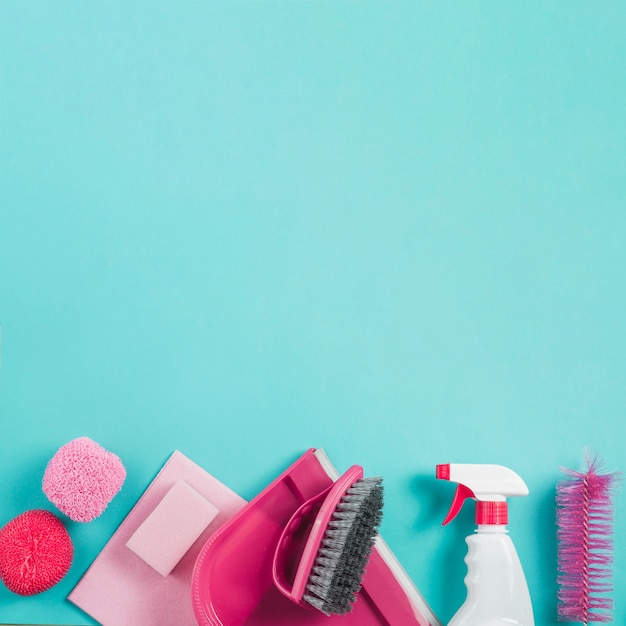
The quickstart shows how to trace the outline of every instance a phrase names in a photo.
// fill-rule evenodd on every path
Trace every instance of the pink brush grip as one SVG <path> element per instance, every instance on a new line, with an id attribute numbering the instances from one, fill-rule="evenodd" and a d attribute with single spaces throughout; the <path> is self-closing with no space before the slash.
<path id="1" fill-rule="evenodd" d="M 286 526 L 277 545 L 273 565 L 273 576 L 275 584 L 281 592 L 301 606 L 310 606 L 303 599 L 310 575 L 330 521 L 339 503 L 349 489 L 355 482 L 363 477 L 363 468 L 355 464 L 347 470 L 329 489 L 306 502 L 296 511 Z M 292 585 L 288 584 L 285 574 L 285 565 L 287 561 L 287 553 L 292 549 L 294 533 L 299 529 L 305 517 L 310 515 L 319 501 L 322 503 L 315 517 L 304 547 L 300 557 Z"/>
<path id="2" fill-rule="evenodd" d="M 272 566 L 272 572 L 274 583 L 281 593 L 291 600 L 302 606 L 307 605 L 302 600 L 302 590 L 299 582 L 296 586 L 296 581 L 289 583 L 287 575 L 287 571 L 293 558 L 297 558 L 304 553 L 307 543 L 297 540 L 296 533 L 313 515 L 319 511 L 319 504 L 323 502 L 332 487 L 329 487 L 316 496 L 308 500 L 297 509 L 286 525 L 277 544 Z"/>

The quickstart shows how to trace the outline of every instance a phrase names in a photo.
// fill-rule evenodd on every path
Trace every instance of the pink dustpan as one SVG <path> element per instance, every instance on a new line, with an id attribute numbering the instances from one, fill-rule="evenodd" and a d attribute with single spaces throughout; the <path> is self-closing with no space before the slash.
<path id="1" fill-rule="evenodd" d="M 336 622 L 344 626 L 441 626 L 432 612 L 384 542 L 379 537 L 372 552 L 360 592 L 351 614 L 328 617 L 314 608 L 306 608 L 289 599 L 274 583 L 276 548 L 286 525 L 302 504 L 328 489 L 339 476 L 323 451 L 310 449 L 285 472 L 213 534 L 198 554 L 192 578 L 192 598 L 195 615 L 200 626 L 265 626 L 330 625 Z"/>

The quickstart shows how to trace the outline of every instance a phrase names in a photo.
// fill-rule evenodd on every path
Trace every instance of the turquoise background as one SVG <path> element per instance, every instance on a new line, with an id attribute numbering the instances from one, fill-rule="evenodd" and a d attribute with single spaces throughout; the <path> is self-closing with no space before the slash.
<path id="1" fill-rule="evenodd" d="M 385 478 L 387 499 L 382 533 L 439 618 L 446 623 L 464 600 L 464 538 L 473 528 L 471 505 L 449 527 L 441 527 L 454 487 L 434 480 L 435 463 L 488 462 L 509 465 L 527 480 L 531 496 L 511 502 L 511 532 L 526 571 L 538 626 L 556 625 L 555 487 L 563 466 L 583 469 L 585 446 L 599 452 L 610 470 L 623 470 L 626 405 L 626 76 L 626 5 L 622 2 L 29 2 L 0 3 L 0 315 L 2 338 L 0 377 L 0 524 L 29 508 L 53 508 L 41 491 L 42 470 L 58 446 L 85 434 L 120 455 L 129 471 L 125 486 L 101 518 L 85 526 L 67 521 L 77 552 L 71 571 L 57 587 L 39 596 L 21 599 L 0 587 L 0 620 L 91 624 L 65 598 L 173 449 L 179 449 L 248 499 L 310 446 L 323 447 L 340 470 L 356 462 Z M 626 623 L 626 514 L 624 494 L 617 493 L 615 538 L 615 624 Z"/>

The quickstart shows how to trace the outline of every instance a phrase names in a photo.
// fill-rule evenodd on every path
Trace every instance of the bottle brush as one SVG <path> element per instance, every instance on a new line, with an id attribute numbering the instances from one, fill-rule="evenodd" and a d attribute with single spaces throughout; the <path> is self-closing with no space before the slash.
<path id="1" fill-rule="evenodd" d="M 584 473 L 564 468 L 565 477 L 558 483 L 556 500 L 557 512 L 558 570 L 557 574 L 558 594 L 558 621 L 578 622 L 586 625 L 591 622 L 612 622 L 613 600 L 611 596 L 613 589 L 613 492 L 618 474 L 605 472 L 602 460 L 586 454 L 587 469 Z"/>

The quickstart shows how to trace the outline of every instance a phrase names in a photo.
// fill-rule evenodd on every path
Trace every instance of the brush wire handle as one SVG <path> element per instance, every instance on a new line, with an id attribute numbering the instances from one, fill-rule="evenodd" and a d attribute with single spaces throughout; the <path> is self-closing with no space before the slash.
<path id="1" fill-rule="evenodd" d="M 304 598 L 308 582 L 315 564 L 316 557 L 324 539 L 327 529 L 339 502 L 353 484 L 364 476 L 362 466 L 354 465 L 345 472 L 332 486 L 308 500 L 297 509 L 286 525 L 277 544 L 273 562 L 273 580 L 280 592 L 300 606 L 307 607 L 311 606 Z M 298 546 L 297 534 L 301 536 L 302 526 L 307 522 L 311 525 L 302 548 L 302 540 Z M 293 577 L 288 576 L 289 565 L 295 558 L 299 559 Z M 311 517 L 315 516 L 311 524 Z"/>

